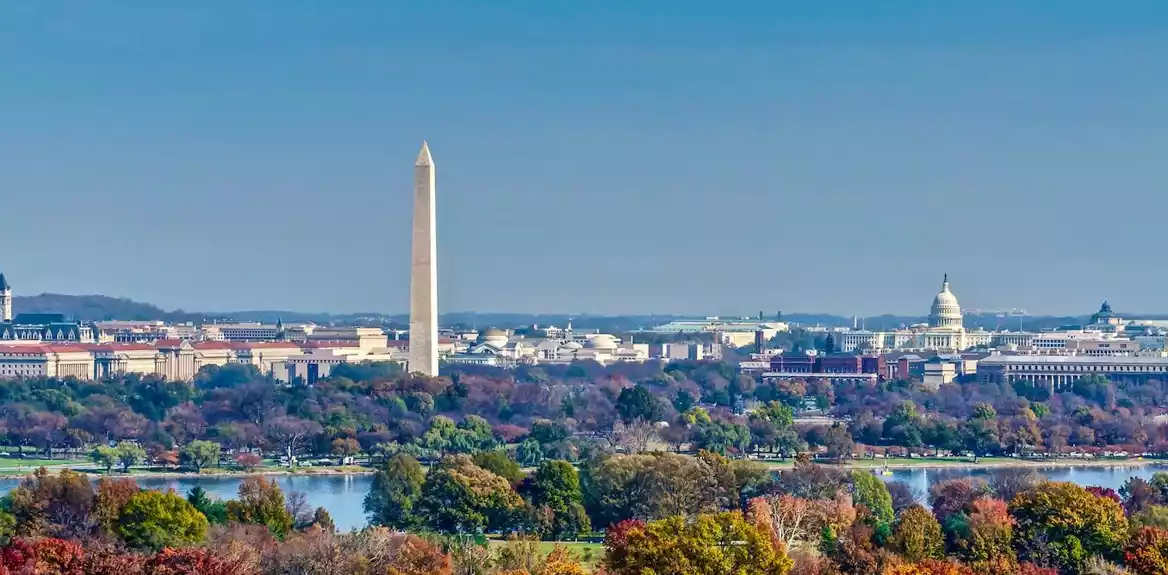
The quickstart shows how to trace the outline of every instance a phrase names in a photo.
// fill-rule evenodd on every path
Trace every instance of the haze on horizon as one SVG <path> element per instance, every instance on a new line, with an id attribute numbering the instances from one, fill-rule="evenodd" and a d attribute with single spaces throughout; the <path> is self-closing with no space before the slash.
<path id="1" fill-rule="evenodd" d="M 111 5 L 69 1 L 0 3 L 0 266 L 18 293 L 98 293 L 191 310 L 403 311 L 407 310 L 411 169 L 420 142 L 429 139 L 437 166 L 440 311 L 751 314 L 759 310 L 924 314 L 946 271 L 965 308 L 1025 308 L 1032 313 L 1086 314 L 1108 297 L 1118 310 L 1165 312 L 1162 219 L 1168 204 L 1161 165 L 1166 153 L 1168 6 L 1157 2 L 924 2 L 737 3 L 734 11 L 695 1 L 578 3 L 523 1 L 505 3 L 264 0 L 173 4 L 134 0 Z"/>

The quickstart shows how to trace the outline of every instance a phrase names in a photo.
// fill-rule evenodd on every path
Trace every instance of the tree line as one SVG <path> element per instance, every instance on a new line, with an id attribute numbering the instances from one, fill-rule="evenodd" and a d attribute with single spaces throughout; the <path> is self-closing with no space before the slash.
<path id="1" fill-rule="evenodd" d="M 1086 376 L 1064 390 L 965 381 L 928 390 L 907 381 L 832 384 L 817 379 L 762 381 L 721 362 L 680 362 L 604 366 L 580 361 L 568 366 L 524 366 L 516 370 L 462 366 L 441 377 L 409 376 L 386 364 L 342 365 L 315 385 L 281 384 L 242 364 L 204 368 L 192 384 L 131 375 L 100 381 L 46 378 L 14 380 L 0 388 L 0 440 L 18 453 L 40 452 L 44 457 L 90 457 L 100 468 L 125 470 L 144 462 L 192 469 L 228 465 L 246 470 L 259 466 L 263 456 L 292 460 L 309 457 L 365 455 L 382 459 L 403 450 L 422 460 L 436 460 L 450 453 L 473 454 L 506 445 L 521 464 L 535 467 L 545 458 L 578 462 L 597 450 L 637 452 L 649 449 L 704 450 L 735 457 L 753 453 L 783 458 L 805 451 L 836 459 L 875 453 L 971 452 L 977 455 L 1056 456 L 1070 452 L 1095 453 L 1110 451 L 1160 454 L 1168 451 L 1168 429 L 1154 418 L 1164 413 L 1168 397 L 1163 383 L 1115 384 L 1099 376 Z M 809 410 L 836 418 L 836 425 L 796 423 L 796 416 Z"/>

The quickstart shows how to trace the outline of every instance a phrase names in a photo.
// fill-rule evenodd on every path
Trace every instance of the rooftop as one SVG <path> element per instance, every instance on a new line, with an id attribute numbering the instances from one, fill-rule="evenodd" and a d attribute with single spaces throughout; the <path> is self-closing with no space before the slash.
<path id="1" fill-rule="evenodd" d="M 1063 364 L 1128 365 L 1132 364 L 1141 365 L 1168 365 L 1168 357 L 1138 356 L 1077 356 L 1055 355 L 999 355 L 986 357 L 980 360 L 979 364 L 1015 364 L 1038 363 Z"/>

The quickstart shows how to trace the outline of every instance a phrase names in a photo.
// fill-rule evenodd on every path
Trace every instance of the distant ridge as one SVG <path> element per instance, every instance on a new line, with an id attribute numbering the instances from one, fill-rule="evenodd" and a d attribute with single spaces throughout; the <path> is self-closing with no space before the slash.
<path id="1" fill-rule="evenodd" d="M 15 296 L 13 309 L 17 313 L 59 313 L 73 320 L 90 322 L 114 319 L 139 321 L 200 322 L 219 320 L 224 321 L 296 322 L 370 324 L 404 327 L 408 319 L 405 314 L 387 314 L 374 312 L 337 314 L 270 310 L 252 310 L 221 312 L 189 312 L 181 310 L 168 311 L 151 304 L 102 295 L 71 295 L 46 293 L 34 296 Z M 538 324 L 564 327 L 570 320 L 575 328 L 626 331 L 648 328 L 675 320 L 701 318 L 693 315 L 655 314 L 601 315 L 597 314 L 537 314 L 494 312 L 450 312 L 441 314 L 441 324 L 474 327 L 514 327 Z M 1087 323 L 1089 316 L 1044 316 L 1006 317 L 992 313 L 965 315 L 965 326 L 970 329 L 1039 330 Z M 782 321 L 808 326 L 840 327 L 853 325 L 853 317 L 824 313 L 783 313 Z M 925 316 L 886 315 L 859 318 L 859 324 L 870 330 L 890 330 L 927 321 Z M 1122 317 L 1150 319 L 1166 319 L 1165 314 L 1133 314 L 1117 313 Z M 774 314 L 764 314 L 763 321 L 774 321 Z"/>

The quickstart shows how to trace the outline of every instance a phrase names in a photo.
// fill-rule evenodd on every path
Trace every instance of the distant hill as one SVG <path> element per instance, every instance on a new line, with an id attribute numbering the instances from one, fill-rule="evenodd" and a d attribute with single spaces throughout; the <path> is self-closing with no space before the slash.
<path id="1" fill-rule="evenodd" d="M 15 314 L 28 313 L 52 313 L 61 314 L 73 320 L 89 322 L 116 319 L 140 321 L 156 320 L 175 321 L 193 321 L 199 319 L 199 314 L 190 314 L 182 311 L 168 312 L 153 305 L 134 301 L 129 299 L 97 295 L 68 295 L 47 293 L 34 296 L 15 296 L 13 306 Z"/>
<path id="2" fill-rule="evenodd" d="M 15 296 L 13 310 L 17 313 L 58 313 L 74 320 L 87 322 L 114 319 L 142 321 L 159 320 L 170 322 L 221 320 L 275 322 L 278 318 L 286 322 L 313 322 L 319 324 L 354 324 L 406 326 L 409 318 L 404 314 L 362 313 L 339 314 L 267 310 L 223 312 L 188 312 L 181 310 L 168 311 L 151 304 L 101 295 L 40 294 L 35 296 Z M 536 324 L 564 326 L 570 321 L 575 328 L 621 332 L 654 327 L 675 320 L 695 317 L 675 315 L 638 315 L 608 316 L 584 314 L 532 314 L 514 313 L 448 312 L 441 315 L 441 323 L 448 326 L 493 327 L 511 328 Z M 1041 330 L 1086 323 L 1090 316 L 1001 316 L 994 314 L 969 314 L 965 316 L 966 328 Z M 836 327 L 852 325 L 854 318 L 826 313 L 784 313 L 781 320 L 805 326 L 815 325 Z M 924 316 L 881 315 L 858 319 L 861 325 L 871 330 L 888 330 L 928 321 Z M 1117 313 L 1120 317 L 1163 319 L 1168 317 L 1162 314 L 1135 314 Z M 766 321 L 775 320 L 772 314 L 763 316 Z"/>

